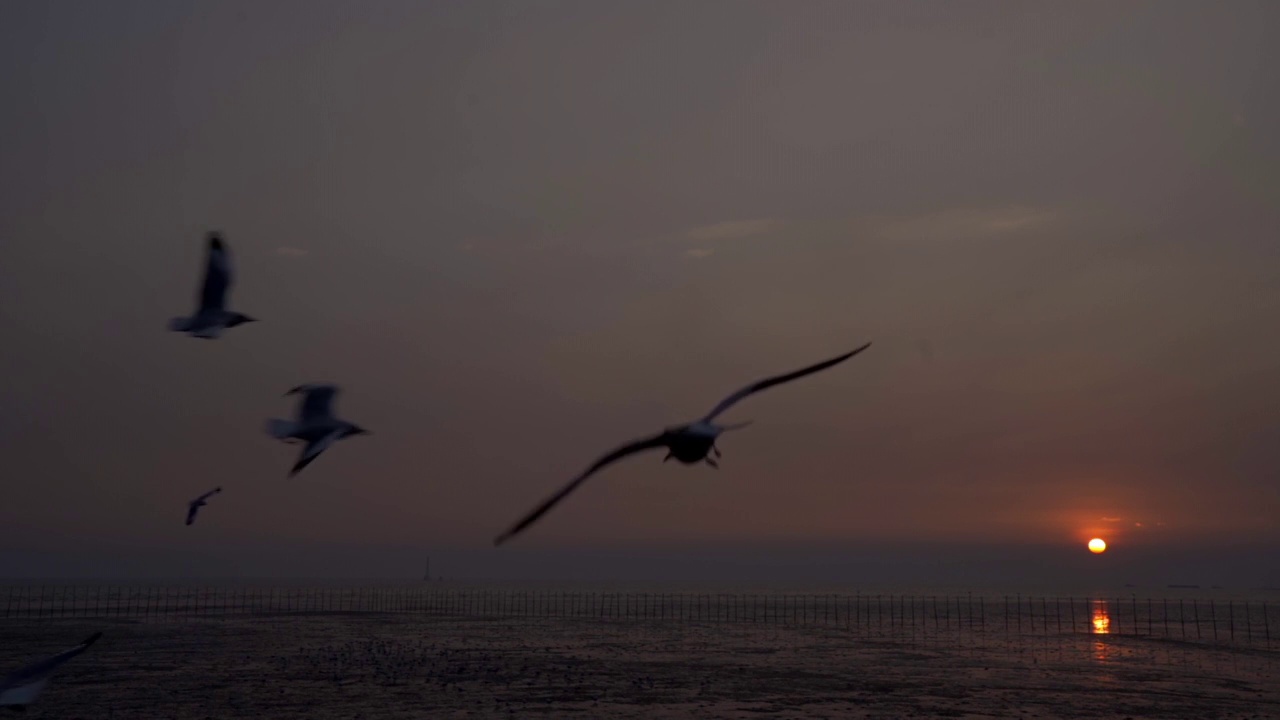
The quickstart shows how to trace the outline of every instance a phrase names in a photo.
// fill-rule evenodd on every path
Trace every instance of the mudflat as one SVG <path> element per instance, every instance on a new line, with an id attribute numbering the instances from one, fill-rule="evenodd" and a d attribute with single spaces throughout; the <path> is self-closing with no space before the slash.
<path id="1" fill-rule="evenodd" d="M 71 645 L 98 629 L 105 635 L 92 649 L 63 667 L 27 716 L 65 719 L 354 718 L 1157 718 L 1280 718 L 1280 651 L 1092 634 L 1010 638 L 999 634 L 954 636 L 870 637 L 834 627 L 591 620 L 554 618 L 467 619 L 369 613 L 316 613 L 222 618 L 176 622 L 53 620 L 7 620 L 0 623 L 0 674 Z"/>

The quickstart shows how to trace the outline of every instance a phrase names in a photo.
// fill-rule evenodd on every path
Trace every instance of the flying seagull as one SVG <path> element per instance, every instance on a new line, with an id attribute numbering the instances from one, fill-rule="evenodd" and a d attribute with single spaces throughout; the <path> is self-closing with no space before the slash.
<path id="1" fill-rule="evenodd" d="M 715 425 L 712 420 L 749 395 L 786 382 L 826 369 L 844 361 L 870 347 L 868 343 L 848 353 L 796 371 L 763 379 L 747 386 L 730 395 L 713 408 L 706 416 L 694 422 L 669 428 L 656 435 L 627 444 L 602 457 L 494 541 L 496 546 L 505 542 L 531 525 L 596 472 L 606 466 L 631 454 L 662 447 L 668 450 L 664 462 L 673 457 L 685 464 L 704 462 L 716 469 L 719 464 L 707 454 L 712 451 L 717 458 L 722 456 L 715 443 L 721 432 L 745 427 L 750 421 L 732 425 Z"/>
<path id="2" fill-rule="evenodd" d="M 23 710 L 36 699 L 57 669 L 64 663 L 83 652 L 100 638 L 103 633 L 97 632 L 78 645 L 51 657 L 31 664 L 12 673 L 0 682 L 0 706 L 8 706 L 15 710 Z"/>
<path id="3" fill-rule="evenodd" d="M 296 421 L 273 419 L 267 422 L 267 431 L 271 436 L 286 442 L 305 442 L 304 447 L 299 458 L 289 473 L 290 478 L 303 469 L 337 441 L 348 436 L 370 434 L 367 430 L 349 422 L 333 417 L 332 402 L 338 391 L 337 386 L 326 384 L 304 384 L 291 389 L 284 396 L 300 393 L 305 394 L 298 408 L 298 417 Z"/>
<path id="4" fill-rule="evenodd" d="M 194 337 L 206 339 L 215 339 L 225 330 L 256 319 L 240 313 L 228 311 L 226 305 L 228 291 L 232 281 L 232 269 L 229 251 L 218 233 L 214 232 L 208 235 L 204 278 L 198 299 L 198 306 L 194 315 L 172 319 L 169 324 L 170 331 L 185 332 Z"/>
<path id="5" fill-rule="evenodd" d="M 186 525 L 192 525 L 200 508 L 207 505 L 207 499 L 214 495 L 218 494 L 222 491 L 222 487 L 218 487 L 213 490 L 208 492 L 189 502 L 188 512 L 186 519 Z"/>

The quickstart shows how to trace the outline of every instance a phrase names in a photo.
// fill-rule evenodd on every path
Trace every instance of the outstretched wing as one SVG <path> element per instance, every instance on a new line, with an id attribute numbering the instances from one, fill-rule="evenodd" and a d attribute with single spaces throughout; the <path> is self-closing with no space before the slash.
<path id="1" fill-rule="evenodd" d="M 0 706 L 8 706 L 16 710 L 24 710 L 26 705 L 32 704 L 49 682 L 49 676 L 7 686 L 0 690 Z"/>
<path id="2" fill-rule="evenodd" d="M 189 503 L 189 507 L 186 519 L 186 525 L 192 525 L 200 507 L 200 503 L 198 501 Z"/>
<path id="3" fill-rule="evenodd" d="M 867 343 L 853 351 L 808 367 L 788 373 L 764 379 L 751 384 L 737 391 L 723 400 L 707 415 L 701 421 L 708 422 L 725 411 L 731 406 L 750 395 L 776 385 L 784 383 L 828 368 L 844 361 L 868 348 L 871 343 Z"/>
<path id="4" fill-rule="evenodd" d="M 341 432 L 333 432 L 326 435 L 318 440 L 307 443 L 303 449 L 297 461 L 289 473 L 290 478 L 295 475 L 312 462 L 322 453 L 332 445 L 340 436 Z"/>
<path id="5" fill-rule="evenodd" d="M 207 248 L 205 274 L 199 300 L 200 310 L 224 310 L 227 291 L 232 279 L 231 261 L 228 249 L 220 236 L 215 233 L 209 236 Z"/>
<path id="6" fill-rule="evenodd" d="M 338 392 L 338 387 L 331 385 L 303 385 L 293 389 L 289 393 L 304 392 L 305 396 L 300 404 L 298 412 L 300 421 L 304 423 L 311 420 L 331 417 L 333 400 Z"/>
<path id="7" fill-rule="evenodd" d="M 48 658 L 19 669 L 0 682 L 0 705 L 22 706 L 33 702 L 56 669 L 64 663 L 83 652 L 102 636 L 99 631 L 75 647 Z"/>
<path id="8" fill-rule="evenodd" d="M 668 434 L 664 432 L 653 437 L 633 442 L 617 449 L 599 459 L 586 470 L 518 522 L 509 530 L 495 539 L 495 546 L 502 544 L 531 525 L 585 481 L 589 477 L 603 467 L 631 454 L 667 445 Z"/>
<path id="9" fill-rule="evenodd" d="M 221 486 L 216 488 L 200 496 L 197 500 L 197 502 L 202 502 L 206 500 L 214 495 L 219 494 L 222 490 Z"/>

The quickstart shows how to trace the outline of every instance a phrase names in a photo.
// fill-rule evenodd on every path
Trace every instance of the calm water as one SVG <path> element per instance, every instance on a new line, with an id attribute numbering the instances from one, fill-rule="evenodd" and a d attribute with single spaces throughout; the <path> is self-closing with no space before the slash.
<path id="1" fill-rule="evenodd" d="M 298 614 L 373 613 L 461 619 L 537 621 L 559 619 L 646 622 L 656 621 L 720 625 L 818 626 L 899 639 L 942 634 L 961 636 L 1009 636 L 1112 635 L 1280 650 L 1280 604 L 1272 594 L 1163 588 L 1147 592 L 1058 594 L 950 591 L 946 588 L 870 588 L 848 591 L 808 589 L 802 592 L 750 587 L 733 590 L 664 586 L 419 582 L 363 584 L 305 581 L 289 583 L 78 583 L 46 581 L 0 585 L 0 617 L 11 620 L 127 619 L 160 622 L 208 618 Z"/>

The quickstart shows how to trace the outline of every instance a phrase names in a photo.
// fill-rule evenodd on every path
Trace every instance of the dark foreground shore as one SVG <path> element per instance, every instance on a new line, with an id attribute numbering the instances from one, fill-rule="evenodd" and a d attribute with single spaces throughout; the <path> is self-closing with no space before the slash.
<path id="1" fill-rule="evenodd" d="M 27 716 L 64 719 L 349 718 L 1144 718 L 1280 718 L 1280 652 L 1211 646 L 1163 640 L 1084 634 L 1023 638 L 984 637 L 866 638 L 835 628 L 554 619 L 518 621 L 432 618 L 399 615 L 324 613 L 157 623 L 134 621 L 8 620 L 0 624 L 0 673 L 68 645 L 101 628 L 105 637 L 56 677 Z"/>

